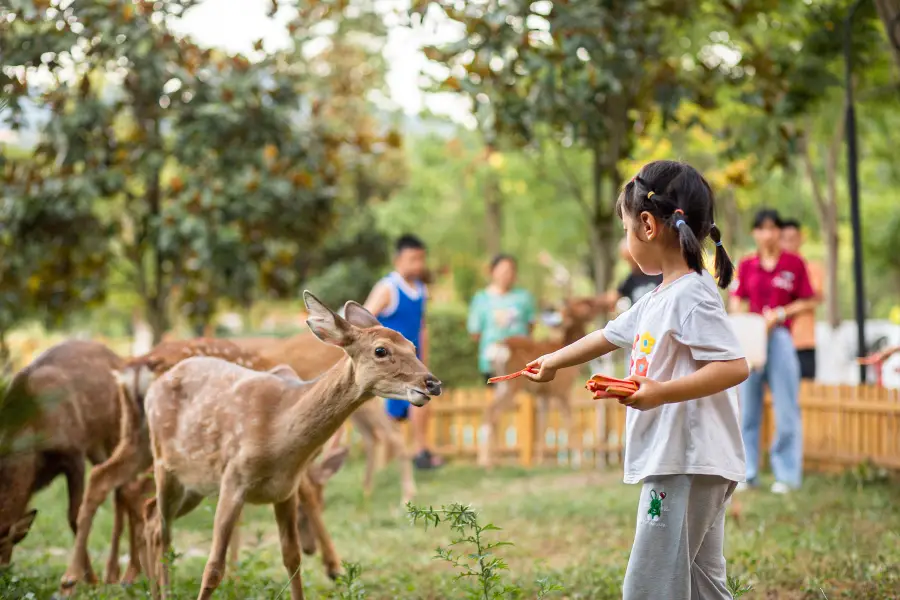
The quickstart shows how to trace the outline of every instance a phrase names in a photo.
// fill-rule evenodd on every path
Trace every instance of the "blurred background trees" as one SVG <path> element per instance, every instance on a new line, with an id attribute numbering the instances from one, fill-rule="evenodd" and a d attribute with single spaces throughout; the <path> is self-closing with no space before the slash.
<path id="1" fill-rule="evenodd" d="M 263 3 L 283 33 L 283 44 L 262 38 L 240 53 L 202 45 L 179 26 L 200 1 L 8 0 L 0 10 L 0 178 L 0 351 L 11 333 L 34 324 L 65 331 L 81 328 L 114 336 L 127 333 L 134 313 L 149 322 L 157 339 L 167 331 L 208 332 L 228 312 L 248 317 L 261 309 L 297 314 L 302 287 L 313 287 L 330 305 L 363 297 L 389 267 L 391 239 L 409 230 L 422 236 L 431 249 L 437 326 L 447 337 L 448 362 L 469 351 L 459 320 L 470 297 L 484 282 L 488 257 L 501 249 L 520 257 L 521 283 L 550 305 L 562 295 L 536 257 L 544 250 L 576 273 L 576 294 L 608 289 L 622 274 L 615 252 L 622 228 L 613 210 L 619 187 L 647 160 L 674 157 L 694 163 L 709 176 L 719 195 L 719 223 L 735 258 L 749 249 L 749 217 L 758 206 L 774 206 L 805 224 L 809 256 L 826 264 L 830 284 L 822 317 L 835 324 L 848 314 L 852 291 L 844 151 L 841 35 L 850 0 L 719 0 L 699 3 L 682 0 L 531 2 L 417 0 L 403 11 L 372 0 L 328 0 Z M 874 0 L 861 5 L 853 31 L 869 315 L 886 318 L 900 303 L 900 214 L 896 209 L 900 175 L 891 133 L 900 129 L 900 61 L 887 32 L 899 37 L 896 0 Z M 425 40 L 426 92 L 469 104 L 465 119 L 400 110 L 387 79 L 394 68 L 385 49 L 400 29 L 429 33 L 437 25 L 454 33 L 450 42 Z"/>

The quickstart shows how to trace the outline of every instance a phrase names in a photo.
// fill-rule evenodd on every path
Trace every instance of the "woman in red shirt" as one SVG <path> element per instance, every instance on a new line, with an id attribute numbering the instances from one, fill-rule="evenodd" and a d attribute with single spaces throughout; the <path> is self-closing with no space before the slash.
<path id="1" fill-rule="evenodd" d="M 764 368 L 754 370 L 740 388 L 742 431 L 746 451 L 747 485 L 754 486 L 758 483 L 759 446 L 764 384 L 768 384 L 772 393 L 776 424 L 776 433 L 770 452 L 770 463 L 776 480 L 772 487 L 774 493 L 785 493 L 799 487 L 802 479 L 802 428 L 799 404 L 800 366 L 790 331 L 792 317 L 814 309 L 817 303 L 804 262 L 799 256 L 781 250 L 780 241 L 782 222 L 776 210 L 761 210 L 754 218 L 753 233 L 758 252 L 741 261 L 738 268 L 738 284 L 731 301 L 732 312 L 750 311 L 765 317 L 769 330 L 767 362 Z"/>

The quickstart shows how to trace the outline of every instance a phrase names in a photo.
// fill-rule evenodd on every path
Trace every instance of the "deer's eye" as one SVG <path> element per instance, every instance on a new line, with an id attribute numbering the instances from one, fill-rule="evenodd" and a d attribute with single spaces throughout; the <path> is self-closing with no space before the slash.
<path id="1" fill-rule="evenodd" d="M 378 358 L 386 358 L 388 355 L 388 350 L 383 347 L 379 347 L 375 349 L 375 356 Z"/>

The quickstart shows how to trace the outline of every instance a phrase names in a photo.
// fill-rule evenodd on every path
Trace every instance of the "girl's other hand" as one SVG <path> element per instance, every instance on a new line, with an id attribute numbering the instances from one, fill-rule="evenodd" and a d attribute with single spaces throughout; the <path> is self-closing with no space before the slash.
<path id="1" fill-rule="evenodd" d="M 548 360 L 553 354 L 549 354 L 540 357 L 529 363 L 526 366 L 525 376 L 536 382 L 547 382 L 552 381 L 555 377 L 557 369 L 553 368 L 548 365 Z"/>
<path id="2" fill-rule="evenodd" d="M 619 404 L 643 411 L 651 410 L 667 403 L 665 384 L 642 376 L 632 375 L 626 379 L 634 381 L 639 384 L 638 390 L 629 396 L 619 399 Z"/>

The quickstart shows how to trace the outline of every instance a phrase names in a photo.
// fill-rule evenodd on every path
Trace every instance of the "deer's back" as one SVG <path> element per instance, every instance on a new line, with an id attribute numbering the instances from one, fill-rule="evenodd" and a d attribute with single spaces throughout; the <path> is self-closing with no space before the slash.
<path id="1" fill-rule="evenodd" d="M 243 350 L 255 352 L 275 363 L 283 363 L 291 366 L 300 378 L 308 381 L 317 377 L 339 362 L 345 354 L 342 349 L 320 342 L 311 332 L 304 332 L 286 339 L 274 339 L 254 338 L 234 340 Z"/>
<path id="2" fill-rule="evenodd" d="M 54 346 L 42 354 L 15 376 L 10 389 L 11 393 L 19 393 L 38 401 L 41 407 L 39 413 L 28 425 L 29 432 L 37 436 L 40 449 L 54 452 L 85 451 L 93 462 L 105 460 L 116 446 L 119 430 L 119 409 L 116 384 L 111 371 L 124 365 L 123 360 L 102 344 L 87 341 L 71 340 Z"/>
<path id="3" fill-rule="evenodd" d="M 265 461 L 276 433 L 278 419 L 286 405 L 286 391 L 300 382 L 248 369 L 217 358 L 194 357 L 182 361 L 162 376 L 151 386 L 146 399 L 147 417 L 155 460 L 177 474 L 179 481 L 193 491 L 206 495 L 215 492 L 228 465 L 234 461 Z"/>

